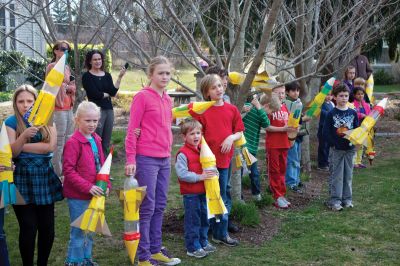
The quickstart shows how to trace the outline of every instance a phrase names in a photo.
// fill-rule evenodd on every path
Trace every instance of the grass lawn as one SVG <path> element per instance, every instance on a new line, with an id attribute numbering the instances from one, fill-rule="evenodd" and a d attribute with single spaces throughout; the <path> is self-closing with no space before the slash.
<path id="1" fill-rule="evenodd" d="M 400 92 L 400 84 L 393 84 L 391 85 L 375 85 L 374 87 L 374 91 L 377 92 Z"/>
<path id="2" fill-rule="evenodd" d="M 243 244 L 235 248 L 229 248 L 218 246 L 217 252 L 201 260 L 189 258 L 185 255 L 183 236 L 164 232 L 164 243 L 173 254 L 181 258 L 184 265 L 278 265 L 282 264 L 299 265 L 397 265 L 400 258 L 400 214 L 399 210 L 400 202 L 400 188 L 398 180 L 398 164 L 400 157 L 399 139 L 393 138 L 389 140 L 378 138 L 376 145 L 379 152 L 374 165 L 366 170 L 357 170 L 354 175 L 353 182 L 354 209 L 347 209 L 341 212 L 333 212 L 326 209 L 323 204 L 327 193 L 325 188 L 322 196 L 316 199 L 303 209 L 297 210 L 279 211 L 269 207 L 262 210 L 270 213 L 281 220 L 281 226 L 278 234 L 271 240 L 259 246 Z M 95 236 L 94 256 L 100 265 L 129 265 L 129 261 L 121 239 L 123 228 L 123 213 L 115 193 L 114 191 L 106 202 L 106 219 L 113 235 L 110 239 L 100 236 Z M 69 219 L 67 205 L 65 200 L 56 204 L 56 237 L 50 258 L 49 265 L 62 265 L 65 257 L 69 236 Z M 10 256 L 12 265 L 22 265 L 18 249 L 18 225 L 13 211 L 9 207 L 10 212 L 5 218 L 5 228 Z M 117 154 L 112 166 L 113 188 L 119 188 L 124 181 L 123 168 L 123 132 L 114 132 L 113 140 L 116 145 Z M 176 177 L 173 173 L 171 180 L 168 202 L 168 208 L 182 206 Z M 380 147 L 384 144 L 385 150 Z"/>
<path id="3" fill-rule="evenodd" d="M 142 88 L 142 84 L 146 84 L 148 80 L 146 74 L 141 70 L 128 70 L 121 83 L 121 89 L 128 91 L 136 91 Z M 174 73 L 173 78 L 177 79 L 190 88 L 195 89 L 196 83 L 194 75 L 196 71 L 193 69 L 185 69 L 181 70 L 177 69 Z M 167 89 L 175 89 L 178 85 L 174 82 L 170 82 Z M 112 74 L 114 80 L 118 78 L 119 70 L 113 70 L 111 74 Z"/>

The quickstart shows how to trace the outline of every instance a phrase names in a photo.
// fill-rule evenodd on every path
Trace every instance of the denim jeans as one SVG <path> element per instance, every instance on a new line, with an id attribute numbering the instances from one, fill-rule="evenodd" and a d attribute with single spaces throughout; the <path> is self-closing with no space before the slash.
<path id="1" fill-rule="evenodd" d="M 319 143 L 318 148 L 318 167 L 323 168 L 323 167 L 327 167 L 329 164 L 328 157 L 329 159 L 329 145 L 327 141 L 321 137 L 318 138 Z"/>
<path id="2" fill-rule="evenodd" d="M 260 180 L 260 175 L 259 173 L 257 161 L 250 166 L 250 171 L 249 175 L 251 182 L 251 189 L 252 195 L 257 195 L 261 193 Z M 252 154 L 255 158 L 256 156 L 257 155 L 252 153 Z"/>
<path id="3" fill-rule="evenodd" d="M 4 221 L 4 208 L 0 209 L 0 265 L 3 266 L 9 266 L 8 252 L 7 248 L 6 237 L 5 233 L 3 229 Z"/>
<path id="4" fill-rule="evenodd" d="M 208 235 L 209 224 L 207 215 L 207 211 L 206 194 L 188 194 L 183 196 L 183 201 L 185 214 L 184 215 L 184 225 L 185 245 L 188 252 L 193 252 L 203 247 L 207 246 L 208 242 Z"/>
<path id="5" fill-rule="evenodd" d="M 215 220 L 215 218 L 211 219 L 210 224 L 212 228 L 213 236 L 214 238 L 218 239 L 222 239 L 226 237 L 228 233 L 228 215 L 229 215 L 231 208 L 231 197 L 230 192 L 228 188 L 229 180 L 229 168 L 218 168 L 219 174 L 219 181 L 221 197 L 227 209 L 228 213 L 228 214 L 224 214 L 218 223 Z"/>
<path id="6" fill-rule="evenodd" d="M 343 203 L 346 204 L 352 202 L 352 186 L 353 166 L 353 162 L 355 154 L 355 150 L 338 150 L 331 147 L 331 152 L 330 183 L 330 198 L 329 205 L 335 205 Z"/>
<path id="7" fill-rule="evenodd" d="M 70 238 L 68 247 L 67 256 L 66 262 L 82 262 L 86 259 L 92 259 L 93 233 L 86 233 L 80 229 L 75 227 L 71 227 L 70 234 Z M 90 200 L 68 199 L 68 203 L 71 223 L 77 219 L 88 207 Z"/>
<path id="8" fill-rule="evenodd" d="M 301 149 L 301 143 L 297 141 L 295 141 L 292 147 L 289 149 L 287 159 L 287 165 L 285 179 L 286 186 L 291 187 L 297 186 L 299 184 L 300 180 L 300 171 Z"/>

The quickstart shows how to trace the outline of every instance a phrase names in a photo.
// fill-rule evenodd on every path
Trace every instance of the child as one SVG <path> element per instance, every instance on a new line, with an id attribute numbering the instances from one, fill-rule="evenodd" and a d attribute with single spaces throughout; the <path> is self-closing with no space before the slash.
<path id="1" fill-rule="evenodd" d="M 211 74 L 215 74 L 218 75 L 221 79 L 224 91 L 223 100 L 227 103 L 231 103 L 230 98 L 226 93 L 226 91 L 228 84 L 228 72 L 227 70 L 216 65 L 215 66 L 211 66 L 206 69 L 206 73 L 207 75 Z"/>
<path id="2" fill-rule="evenodd" d="M 354 87 L 353 92 L 354 97 L 354 101 L 353 103 L 355 107 L 357 114 L 359 122 L 359 126 L 367 115 L 370 113 L 370 105 L 364 100 L 365 92 L 363 88 L 361 87 Z M 362 164 L 362 162 L 363 146 L 361 146 L 357 151 L 355 159 L 355 163 L 354 168 L 366 168 L 366 165 Z"/>
<path id="3" fill-rule="evenodd" d="M 5 233 L 3 229 L 4 221 L 4 212 L 5 208 L 1 208 L 0 211 L 0 265 L 5 266 L 10 266 L 8 254 L 6 239 L 6 237 Z M 4 165 L 0 165 L 0 172 L 4 171 L 5 169 Z M 0 194 L 1 192 L 1 182 L 0 184 Z"/>
<path id="4" fill-rule="evenodd" d="M 344 78 L 343 83 L 346 84 L 349 89 L 350 96 L 349 97 L 349 102 L 352 103 L 353 101 L 353 93 L 352 93 L 354 86 L 354 82 L 356 71 L 355 67 L 351 65 L 349 65 L 346 69 L 345 73 L 345 77 Z"/>
<path id="5" fill-rule="evenodd" d="M 215 171 L 207 171 L 203 172 L 200 162 L 200 149 L 202 125 L 197 120 L 192 120 L 181 124 L 181 130 L 185 143 L 183 147 L 177 152 L 175 167 L 180 185 L 180 191 L 183 196 L 183 201 L 185 213 L 184 216 L 185 243 L 187 251 L 187 255 L 197 258 L 204 258 L 208 253 L 216 251 L 215 247 L 208 243 L 208 231 L 209 227 L 205 189 L 203 180 L 212 177 L 216 175 Z"/>
<path id="6" fill-rule="evenodd" d="M 14 176 L 14 182 L 25 201 L 27 205 L 14 205 L 13 207 L 20 227 L 19 238 L 19 247 L 23 265 L 33 265 L 35 247 L 36 235 L 38 235 L 38 250 L 37 265 L 47 265 L 48 260 L 54 239 L 54 203 L 63 199 L 62 192 L 62 184 L 55 172 L 51 163 L 51 158 L 56 146 L 56 129 L 52 126 L 44 126 L 39 128 L 34 126 L 30 126 L 24 118 L 26 113 L 34 103 L 37 97 L 37 92 L 31 85 L 22 85 L 15 90 L 13 97 L 13 104 L 14 114 L 5 120 L 6 127 L 12 151 L 13 159 L 15 165 Z"/>
<path id="7" fill-rule="evenodd" d="M 333 89 L 333 94 L 336 101 L 336 106 L 333 110 L 329 112 L 325 120 L 323 128 L 323 136 L 326 140 L 331 148 L 330 173 L 330 178 L 329 182 L 330 186 L 330 198 L 328 205 L 333 211 L 339 211 L 344 208 L 352 208 L 352 184 L 353 160 L 355 153 L 354 147 L 344 136 L 343 132 L 356 128 L 358 125 L 358 120 L 356 111 L 348 107 L 347 105 L 349 97 L 349 89 L 345 84 L 341 84 Z"/>
<path id="8" fill-rule="evenodd" d="M 301 157 L 301 144 L 303 137 L 298 135 L 295 140 L 292 147 L 288 150 L 287 163 L 287 167 L 286 171 L 285 180 L 286 186 L 290 188 L 294 192 L 298 193 L 302 193 L 302 190 L 299 188 L 303 185 L 300 180 L 300 173 L 301 167 L 300 169 Z M 300 84 L 295 81 L 285 85 L 285 89 L 287 96 L 288 101 L 295 101 L 299 98 L 300 90 Z M 301 120 L 299 126 L 301 126 L 302 122 Z"/>
<path id="9" fill-rule="evenodd" d="M 227 190 L 230 177 L 229 172 L 229 168 L 234 151 L 233 146 L 234 141 L 240 139 L 244 126 L 239 111 L 234 105 L 224 102 L 223 97 L 224 91 L 222 82 L 219 76 L 213 74 L 211 75 L 206 75 L 202 80 L 200 85 L 202 94 L 205 100 L 212 100 L 217 102 L 213 106 L 200 115 L 190 111 L 191 115 L 202 124 L 205 138 L 216 158 L 217 167 L 219 172 L 219 179 L 221 195 L 229 214 L 231 207 L 231 197 L 229 191 Z M 228 226 L 228 215 L 224 215 L 219 223 L 212 223 L 213 241 L 216 243 L 221 243 L 230 246 L 234 246 L 238 245 L 239 241 L 230 237 L 227 232 Z"/>
<path id="10" fill-rule="evenodd" d="M 78 105 L 75 116 L 75 122 L 77 129 L 72 136 L 68 140 L 64 148 L 63 158 L 63 167 L 64 179 L 63 194 L 68 199 L 68 203 L 71 223 L 77 219 L 88 207 L 92 196 L 104 194 L 102 188 L 95 185 L 96 181 L 96 176 L 101 167 L 104 162 L 104 155 L 101 144 L 101 139 L 95 132 L 100 116 L 100 109 L 95 103 L 85 101 Z M 85 233 L 80 229 L 75 227 L 71 227 L 70 234 L 70 238 L 65 266 L 96 265 L 92 259 L 92 254 L 93 238 L 91 233 Z"/>
<path id="11" fill-rule="evenodd" d="M 323 171 L 329 171 L 329 164 L 328 160 L 329 154 L 329 147 L 328 143 L 324 137 L 322 136 L 323 128 L 324 123 L 328 113 L 335 107 L 334 103 L 332 101 L 333 96 L 332 95 L 331 90 L 328 95 L 327 95 L 323 104 L 321 107 L 321 111 L 320 116 L 317 136 L 318 138 L 318 165 L 317 169 Z"/>
<path id="12" fill-rule="evenodd" d="M 366 83 L 365 79 L 361 78 L 363 77 L 359 77 L 355 79 L 354 80 L 354 87 L 360 87 L 364 89 L 364 93 L 366 90 Z M 364 99 L 366 103 L 370 104 L 370 100 L 367 94 L 365 92 L 364 95 Z M 354 91 L 353 94 L 354 96 Z"/>
<path id="13" fill-rule="evenodd" d="M 244 127 L 245 127 L 244 135 L 247 141 L 246 146 L 250 153 L 255 157 L 257 157 L 259 143 L 260 129 L 262 128 L 266 128 L 271 124 L 265 111 L 262 107 L 262 102 L 261 104 L 255 96 L 251 102 L 251 108 L 246 114 L 243 118 Z M 260 175 L 258 169 L 257 161 L 250 166 L 250 171 L 249 175 L 251 182 L 251 190 L 253 198 L 257 201 L 261 201 L 262 197 L 261 194 L 260 179 Z M 264 98 L 263 103 L 266 104 L 267 97 L 265 95 Z"/>
<path id="14" fill-rule="evenodd" d="M 268 174 L 270 187 L 275 201 L 274 205 L 278 208 L 286 209 L 290 206 L 290 202 L 284 197 L 286 193 L 285 179 L 287 160 L 287 155 L 290 145 L 287 132 L 292 131 L 296 131 L 298 130 L 287 126 L 288 118 L 288 111 L 286 107 L 282 102 L 285 98 L 285 88 L 282 84 L 272 89 L 272 91 L 278 95 L 281 106 L 279 110 L 268 114 L 268 117 L 271 123 L 269 127 L 266 128 L 266 146 L 268 165 Z"/>
<path id="15" fill-rule="evenodd" d="M 175 265 L 181 263 L 180 259 L 170 257 L 167 252 L 166 248 L 162 247 L 162 228 L 163 214 L 167 203 L 167 199 L 171 164 L 170 160 L 172 141 L 172 133 L 171 129 L 172 119 L 172 113 L 171 109 L 173 105 L 172 101 L 166 92 L 166 88 L 171 78 L 172 66 L 167 58 L 161 56 L 151 59 L 147 72 L 149 80 L 149 85 L 145 87 L 136 94 L 132 102 L 127 134 L 125 141 L 126 151 L 126 160 L 125 173 L 128 177 L 134 174 L 140 186 L 147 186 L 146 195 L 140 207 L 140 240 L 138 249 L 139 265 L 157 265 L 161 263 L 169 265 Z M 136 134 L 136 129 L 140 129 L 140 138 Z"/>

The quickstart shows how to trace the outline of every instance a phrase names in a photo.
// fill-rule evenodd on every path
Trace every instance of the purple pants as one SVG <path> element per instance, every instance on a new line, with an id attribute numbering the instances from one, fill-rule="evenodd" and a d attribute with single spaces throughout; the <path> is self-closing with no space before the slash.
<path id="1" fill-rule="evenodd" d="M 170 177 L 170 170 L 171 166 L 170 161 L 170 157 L 164 158 L 160 158 L 137 155 L 136 160 L 137 169 L 136 173 L 136 177 L 140 186 L 147 186 L 146 195 L 140 207 L 140 232 L 141 236 L 138 249 L 138 255 L 139 261 L 145 261 L 150 259 L 151 255 L 160 252 L 162 244 L 162 231 L 163 213 L 166 207 L 168 190 Z"/>

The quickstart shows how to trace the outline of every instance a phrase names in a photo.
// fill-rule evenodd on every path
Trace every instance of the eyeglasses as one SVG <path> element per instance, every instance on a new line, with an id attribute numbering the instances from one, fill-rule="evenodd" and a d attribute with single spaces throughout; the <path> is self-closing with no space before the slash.
<path id="1" fill-rule="evenodd" d="M 64 52 L 69 50 L 69 48 L 65 47 L 59 47 L 55 50 L 63 51 Z"/>

